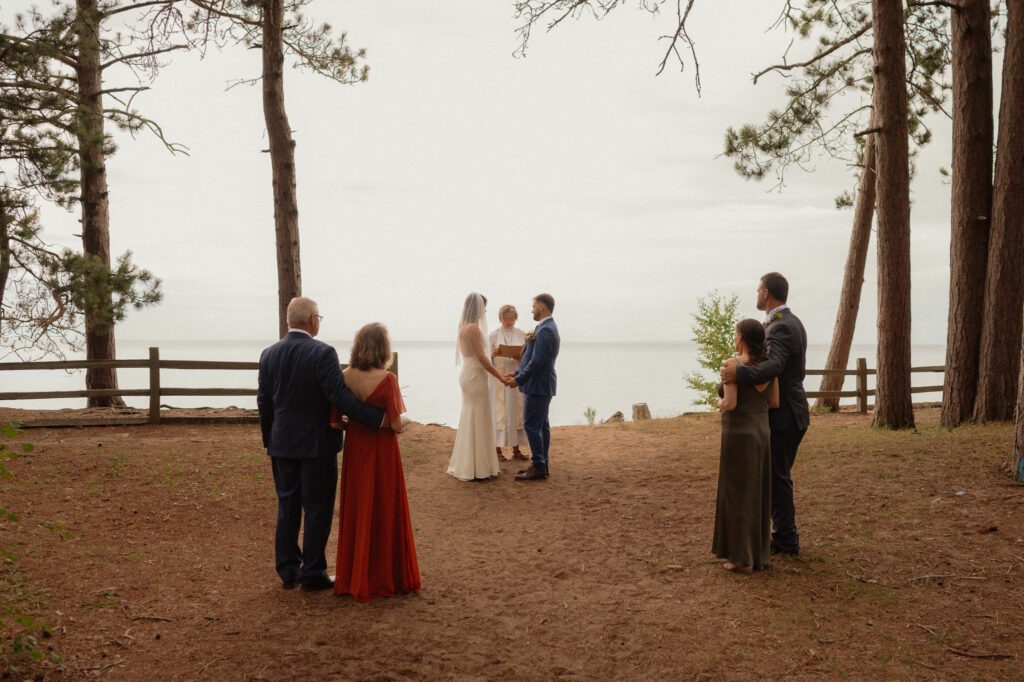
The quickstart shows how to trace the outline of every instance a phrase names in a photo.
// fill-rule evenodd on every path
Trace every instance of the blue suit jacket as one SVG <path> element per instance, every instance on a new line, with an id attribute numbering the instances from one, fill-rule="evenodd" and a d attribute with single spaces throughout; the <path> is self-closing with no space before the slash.
<path id="1" fill-rule="evenodd" d="M 519 390 L 525 394 L 554 396 L 556 392 L 556 374 L 554 365 L 559 351 L 560 341 L 558 330 L 553 318 L 549 317 L 539 323 L 535 329 L 535 338 L 526 344 L 521 360 L 520 367 L 515 373 L 515 379 L 519 385 Z"/>
<path id="2" fill-rule="evenodd" d="M 373 428 L 379 427 L 385 411 L 360 402 L 349 390 L 345 384 L 337 353 L 334 348 L 301 332 L 290 331 L 284 338 L 263 351 L 259 363 L 257 402 L 264 446 L 270 456 L 293 458 L 313 458 L 337 454 L 342 448 L 343 432 L 332 429 L 329 424 L 332 404 L 351 418 Z"/>

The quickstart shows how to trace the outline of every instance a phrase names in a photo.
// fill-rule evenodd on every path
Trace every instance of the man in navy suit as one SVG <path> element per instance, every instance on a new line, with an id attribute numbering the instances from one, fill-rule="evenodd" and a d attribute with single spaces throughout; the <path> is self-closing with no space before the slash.
<path id="1" fill-rule="evenodd" d="M 773 272 L 762 276 L 757 291 L 757 308 L 766 312 L 766 331 L 768 359 L 752 367 L 746 366 L 724 365 L 721 374 L 722 383 L 735 383 L 739 385 L 756 385 L 779 378 L 780 406 L 769 411 L 772 478 L 771 476 L 772 553 L 796 555 L 799 551 L 799 535 L 796 528 L 791 471 L 799 445 L 809 425 L 809 408 L 803 385 L 805 375 L 807 336 L 803 325 L 786 304 L 789 288 L 787 280 L 779 273 Z"/>
<path id="2" fill-rule="evenodd" d="M 343 434 L 329 425 L 331 405 L 351 418 L 373 428 L 388 425 L 386 411 L 361 403 L 346 387 L 335 348 L 313 338 L 319 333 L 321 316 L 314 300 L 299 297 L 292 299 L 287 310 L 288 333 L 285 337 L 262 352 L 259 363 L 257 402 L 264 444 L 270 457 L 278 502 L 275 542 L 276 569 L 286 589 L 300 584 L 303 590 L 328 590 L 334 583 L 327 574 L 325 549 L 332 525 L 338 473 L 337 454 L 342 448 Z M 303 544 L 300 551 L 298 537 L 304 511 L 305 517 Z"/>
<path id="3" fill-rule="evenodd" d="M 510 388 L 518 386 L 524 396 L 523 417 L 524 427 L 531 450 L 531 465 L 517 474 L 515 480 L 543 480 L 548 477 L 550 426 L 548 417 L 550 402 L 556 391 L 556 375 L 554 365 L 559 351 L 560 339 L 557 327 L 553 319 L 554 299 L 550 294 L 543 293 L 534 298 L 532 311 L 534 320 L 538 322 L 532 337 L 528 339 L 521 358 L 520 367 L 514 374 L 508 375 Z"/>

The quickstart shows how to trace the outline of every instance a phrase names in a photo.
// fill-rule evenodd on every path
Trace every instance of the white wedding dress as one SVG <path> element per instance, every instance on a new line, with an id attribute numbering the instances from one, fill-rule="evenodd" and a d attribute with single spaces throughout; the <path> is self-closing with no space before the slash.
<path id="1" fill-rule="evenodd" d="M 462 406 L 455 444 L 448 467 L 447 473 L 461 480 L 484 479 L 499 475 L 500 471 L 496 450 L 494 432 L 494 420 L 489 385 L 489 374 L 464 343 L 459 342 L 463 368 L 459 379 L 462 395 Z"/>

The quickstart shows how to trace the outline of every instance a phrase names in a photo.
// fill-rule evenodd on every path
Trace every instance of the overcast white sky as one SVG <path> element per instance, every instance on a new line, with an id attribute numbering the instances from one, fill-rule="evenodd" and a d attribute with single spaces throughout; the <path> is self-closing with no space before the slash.
<path id="1" fill-rule="evenodd" d="M 783 191 L 741 179 L 720 152 L 726 126 L 759 121 L 780 99 L 780 82 L 767 77 L 754 87 L 749 74 L 777 61 L 791 36 L 769 31 L 780 2 L 698 0 L 690 24 L 702 65 L 703 96 L 694 91 L 692 69 L 654 74 L 664 48 L 656 38 L 672 29 L 673 16 L 653 17 L 629 4 L 602 21 L 568 21 L 550 33 L 535 31 L 526 59 L 512 56 L 517 44 L 510 1 L 318 0 L 307 13 L 347 32 L 353 47 L 366 47 L 371 79 L 348 87 L 292 70 L 286 72 L 286 101 L 296 145 L 304 294 L 320 302 L 326 339 L 346 339 L 366 321 L 383 321 L 397 340 L 450 339 L 466 292 L 477 289 L 490 298 L 493 318 L 500 304 L 515 303 L 526 318 L 532 296 L 544 290 L 556 296 L 556 317 L 566 340 L 688 340 L 697 299 L 713 289 L 741 296 L 741 312 L 755 316 L 753 293 L 760 274 L 776 269 L 790 278 L 790 306 L 804 319 L 812 343 L 829 343 L 845 262 L 853 211 L 836 211 L 832 199 L 855 182 L 842 163 L 822 161 L 811 175 L 792 171 Z M 168 137 L 189 146 L 190 156 L 172 156 L 148 135 L 135 140 L 118 135 L 120 149 L 108 162 L 113 251 L 133 250 L 136 262 L 163 279 L 164 302 L 131 314 L 117 334 L 124 339 L 274 339 L 277 332 L 275 252 L 270 170 L 259 86 L 224 89 L 230 79 L 259 75 L 260 54 L 234 49 L 204 57 L 177 56 L 135 105 L 162 125 Z M 948 123 L 935 119 L 936 142 L 917 162 L 912 215 L 914 344 L 944 344 L 948 289 L 949 191 L 936 168 L 949 165 Z M 875 340 L 874 239 L 855 343 Z M 76 246 L 77 216 L 46 210 L 47 238 Z M 4 19 L 31 2 L 2 2 Z"/>

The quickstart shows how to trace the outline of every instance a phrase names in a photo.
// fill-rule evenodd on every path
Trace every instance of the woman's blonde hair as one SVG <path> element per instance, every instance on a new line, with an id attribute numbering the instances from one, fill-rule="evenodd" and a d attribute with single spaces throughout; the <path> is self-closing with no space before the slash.
<path id="1" fill-rule="evenodd" d="M 516 309 L 514 305 L 508 304 L 501 306 L 498 313 L 499 321 L 502 323 L 506 315 L 506 313 L 510 312 L 514 315 L 515 319 L 518 319 L 518 314 Z"/>
<path id="2" fill-rule="evenodd" d="M 351 351 L 349 366 L 359 370 L 380 369 L 386 369 L 391 365 L 392 355 L 387 327 L 381 323 L 375 322 L 363 326 L 356 334 Z"/>

